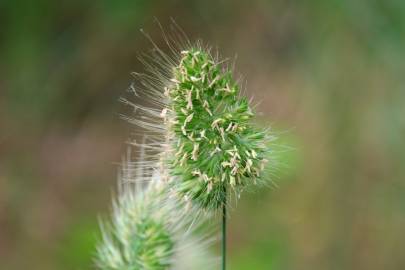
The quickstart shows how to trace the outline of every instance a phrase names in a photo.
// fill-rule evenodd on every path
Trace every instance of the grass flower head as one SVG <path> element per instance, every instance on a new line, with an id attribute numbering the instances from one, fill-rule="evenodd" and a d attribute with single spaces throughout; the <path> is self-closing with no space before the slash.
<path id="1" fill-rule="evenodd" d="M 209 52 L 201 47 L 192 47 L 187 50 L 181 51 L 181 57 L 177 66 L 173 68 L 172 82 L 165 92 L 169 99 L 167 116 L 169 124 L 169 129 L 173 134 L 171 142 L 175 153 L 170 160 L 171 164 L 172 174 L 177 178 L 176 187 L 181 194 L 190 198 L 204 209 L 217 209 L 225 202 L 227 186 L 239 193 L 246 186 L 262 181 L 261 175 L 266 159 L 267 149 L 266 142 L 268 138 L 267 131 L 255 128 L 250 122 L 254 114 L 247 99 L 240 95 L 240 88 L 233 78 L 232 71 L 221 65 Z"/>
<path id="2" fill-rule="evenodd" d="M 207 246 L 211 241 L 204 235 L 195 239 L 194 232 L 197 226 L 190 226 L 195 221 L 192 214 L 188 212 L 183 203 L 177 200 L 165 182 L 161 181 L 161 174 L 156 172 L 152 175 L 139 179 L 131 179 L 135 181 L 148 181 L 145 187 L 133 182 L 126 182 L 120 189 L 120 193 L 114 204 L 111 222 L 102 224 L 102 238 L 97 249 L 96 263 L 99 269 L 106 270 L 121 270 L 125 269 L 142 270 L 160 270 L 181 269 L 182 265 L 187 265 L 189 269 L 201 269 L 199 264 L 190 264 L 184 255 L 196 251 L 208 258 Z M 209 258 L 206 263 L 210 264 L 215 262 Z"/>

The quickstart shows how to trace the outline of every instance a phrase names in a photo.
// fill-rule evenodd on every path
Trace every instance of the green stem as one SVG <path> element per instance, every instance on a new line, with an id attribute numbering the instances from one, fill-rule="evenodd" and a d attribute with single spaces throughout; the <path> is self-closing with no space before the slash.
<path id="1" fill-rule="evenodd" d="M 222 206 L 222 270 L 226 270 L 226 228 L 227 224 L 226 203 L 227 197 L 226 188 L 225 191 L 225 197 L 224 202 Z"/>

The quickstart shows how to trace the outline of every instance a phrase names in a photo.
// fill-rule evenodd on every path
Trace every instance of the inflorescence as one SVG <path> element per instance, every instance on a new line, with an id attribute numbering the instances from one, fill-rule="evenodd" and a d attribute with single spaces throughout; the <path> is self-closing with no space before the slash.
<path id="1" fill-rule="evenodd" d="M 201 269 L 201 264 L 191 264 L 185 256 L 193 256 L 197 253 L 204 258 L 207 265 L 213 264 L 207 257 L 207 247 L 211 241 L 204 235 L 199 238 L 195 238 L 195 231 L 202 220 L 196 220 L 187 212 L 183 202 L 177 200 L 171 193 L 167 186 L 161 180 L 161 176 L 158 174 L 148 179 L 145 187 L 141 187 L 133 182 L 122 183 L 121 192 L 114 204 L 111 222 L 102 224 L 102 241 L 98 244 L 96 263 L 99 269 L 108 270 L 122 270 L 126 269 L 141 270 L 195 269 Z M 195 225 L 191 226 L 194 221 Z"/>
<path id="2" fill-rule="evenodd" d="M 168 107 L 163 109 L 162 114 L 168 124 L 172 146 L 175 152 L 170 159 L 170 168 L 175 180 L 173 185 L 187 200 L 189 199 L 205 209 L 218 209 L 226 200 L 226 190 L 229 186 L 238 193 L 248 185 L 257 183 L 261 181 L 261 174 L 265 163 L 267 131 L 259 130 L 251 125 L 250 120 L 254 115 L 247 99 L 240 96 L 238 84 L 233 80 L 231 71 L 221 66 L 209 53 L 200 48 L 191 48 L 181 52 L 181 58 L 178 66 L 174 67 L 170 85 L 164 88 L 165 94 L 169 99 Z"/>

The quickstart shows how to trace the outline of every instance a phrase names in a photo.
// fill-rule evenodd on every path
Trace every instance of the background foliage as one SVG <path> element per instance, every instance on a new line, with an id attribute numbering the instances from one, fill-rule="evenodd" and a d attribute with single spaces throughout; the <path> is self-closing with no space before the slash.
<path id="1" fill-rule="evenodd" d="M 262 0 L 242 1 L 146 1 L 98 1 L 2 0 L 0 7 L 0 269 L 89 269 L 98 230 L 97 214 L 106 215 L 110 204 L 110 191 L 115 185 L 116 165 L 125 149 L 125 141 L 134 128 L 119 120 L 117 114 L 126 111 L 116 100 L 124 94 L 130 80 L 129 72 L 143 70 L 135 55 L 151 47 L 138 30 L 143 27 L 159 43 L 163 42 L 153 17 L 157 17 L 165 27 L 172 16 L 192 38 L 202 38 L 205 42 L 218 47 L 224 56 L 238 55 L 237 70 L 248 79 L 248 94 L 260 102 L 257 109 L 263 112 L 262 123 L 271 123 L 276 131 L 283 131 L 282 140 L 297 150 L 283 154 L 282 159 L 291 169 L 278 173 L 277 188 L 244 195 L 230 221 L 230 270 L 253 269 L 404 269 L 405 227 L 405 154 L 404 134 L 405 71 L 405 2 L 397 0 L 266 1 Z"/>

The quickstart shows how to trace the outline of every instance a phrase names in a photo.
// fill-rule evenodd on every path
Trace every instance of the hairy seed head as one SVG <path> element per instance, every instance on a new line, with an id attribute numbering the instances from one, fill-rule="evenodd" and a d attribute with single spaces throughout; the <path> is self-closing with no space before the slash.
<path id="1" fill-rule="evenodd" d="M 211 209 L 216 209 L 224 203 L 226 186 L 230 186 L 238 192 L 247 186 L 258 182 L 266 150 L 263 146 L 267 136 L 266 132 L 253 127 L 250 121 L 254 115 L 246 98 L 240 96 L 239 87 L 232 76 L 232 72 L 224 68 L 206 51 L 197 47 L 182 51 L 179 63 L 173 70 L 172 84 L 168 86 L 166 91 L 169 97 L 168 107 L 171 112 L 172 124 L 169 131 L 174 133 L 172 144 L 182 146 L 170 160 L 172 173 L 177 179 L 175 186 L 179 192 L 189 197 L 201 207 Z M 197 138 L 193 138 L 193 134 L 198 134 Z M 200 181 L 201 177 L 205 181 Z"/>
<path id="2" fill-rule="evenodd" d="M 207 256 L 207 246 L 211 243 L 204 231 L 200 230 L 198 226 L 202 223 L 201 217 L 194 216 L 188 201 L 181 201 L 175 196 L 171 196 L 171 189 L 162 178 L 164 174 L 156 172 L 152 175 L 148 176 L 140 174 L 140 179 L 133 178 L 133 174 L 121 179 L 122 185 L 119 195 L 114 204 L 111 222 L 102 224 L 102 239 L 97 248 L 96 264 L 100 270 L 117 270 L 128 269 L 141 270 L 145 269 L 156 270 L 183 269 L 179 267 L 186 264 L 189 269 L 201 269 L 201 264 L 190 265 L 187 258 L 182 257 L 187 251 L 194 252 L 201 252 L 208 261 L 215 262 Z M 201 237 L 195 237 L 195 230 L 204 233 Z M 147 180 L 146 186 L 142 188 L 139 184 L 144 185 Z M 138 185 L 133 182 L 141 181 Z"/>

